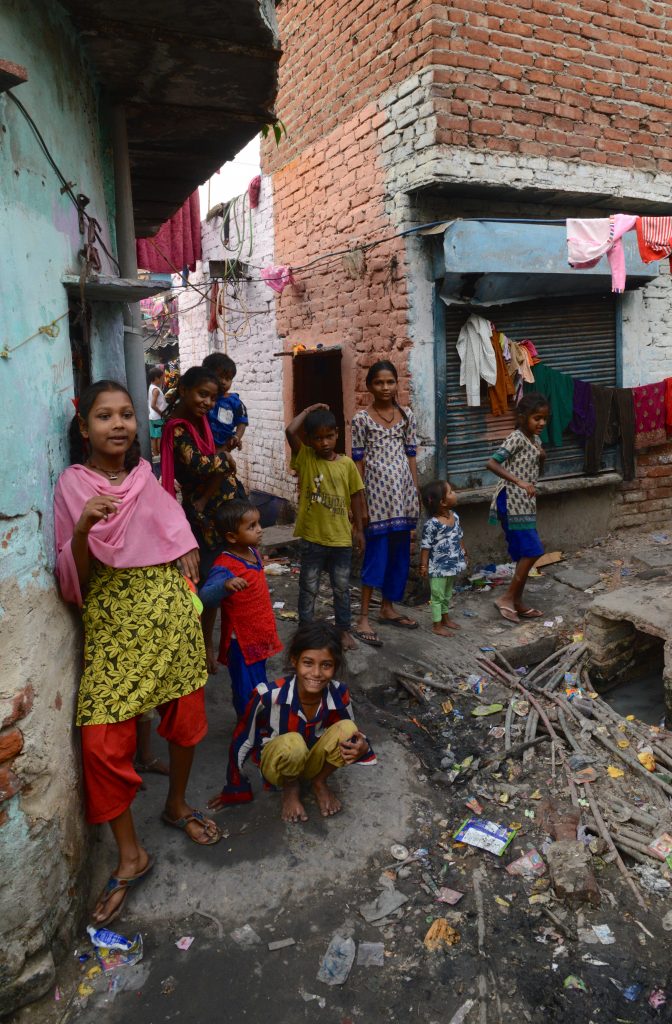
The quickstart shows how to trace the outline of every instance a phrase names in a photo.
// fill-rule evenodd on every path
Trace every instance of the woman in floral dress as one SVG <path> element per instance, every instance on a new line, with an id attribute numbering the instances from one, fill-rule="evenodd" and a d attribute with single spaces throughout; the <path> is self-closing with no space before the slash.
<path id="1" fill-rule="evenodd" d="M 410 408 L 400 408 L 396 398 L 398 382 L 397 370 L 390 361 L 376 362 L 368 371 L 366 385 L 374 400 L 368 409 L 358 411 L 352 420 L 352 455 L 365 483 L 368 514 L 366 520 L 366 547 L 362 572 L 361 614 L 353 635 L 370 646 L 383 646 L 369 619 L 370 600 L 374 588 L 383 592 L 379 622 L 405 629 L 417 629 L 417 622 L 396 610 L 393 602 L 402 601 L 410 568 L 411 532 L 416 528 L 419 510 L 416 458 L 416 424 L 414 415 Z"/>

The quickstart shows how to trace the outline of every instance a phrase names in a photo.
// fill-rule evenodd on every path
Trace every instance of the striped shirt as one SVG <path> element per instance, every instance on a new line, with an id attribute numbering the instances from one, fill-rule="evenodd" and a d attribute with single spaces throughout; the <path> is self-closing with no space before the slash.
<path id="1" fill-rule="evenodd" d="M 243 773 L 244 763 L 251 754 L 258 764 L 263 745 L 278 736 L 293 732 L 301 735 L 310 751 L 329 727 L 342 720 L 354 720 L 349 691 L 345 685 L 335 680 L 328 683 L 323 693 L 322 701 L 313 719 L 307 720 L 300 703 L 296 676 L 279 678 L 274 684 L 261 684 L 254 690 L 244 714 L 236 726 L 229 751 L 226 783 L 222 791 L 225 802 L 238 803 L 253 800 L 250 782 Z M 369 746 L 369 750 L 356 763 L 370 765 L 378 763 L 373 749 Z"/>

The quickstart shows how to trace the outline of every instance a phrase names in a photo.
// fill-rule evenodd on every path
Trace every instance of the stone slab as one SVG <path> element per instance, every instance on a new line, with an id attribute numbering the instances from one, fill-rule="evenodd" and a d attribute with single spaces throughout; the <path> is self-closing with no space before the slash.
<path id="1" fill-rule="evenodd" d="M 601 582 L 601 576 L 599 572 L 590 569 L 584 566 L 577 565 L 571 564 L 562 564 L 556 567 L 549 567 L 544 569 L 544 574 L 552 576 L 556 581 L 571 587 L 577 590 L 584 591 L 595 586 Z"/>
<path id="2" fill-rule="evenodd" d="M 629 586 L 597 598 L 590 607 L 590 611 L 609 619 L 622 619 L 633 623 L 636 628 L 646 633 L 665 638 L 672 636 L 672 583 L 664 581 L 638 586 Z"/>

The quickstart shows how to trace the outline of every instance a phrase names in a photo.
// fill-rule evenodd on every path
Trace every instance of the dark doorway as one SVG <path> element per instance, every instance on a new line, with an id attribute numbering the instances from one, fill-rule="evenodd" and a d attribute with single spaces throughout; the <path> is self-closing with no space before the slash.
<path id="1" fill-rule="evenodd" d="M 326 403 L 335 416 L 338 425 L 339 435 L 336 451 L 345 453 L 345 425 L 343 407 L 343 396 L 341 372 L 341 363 L 342 353 L 339 347 L 321 350 L 309 351 L 298 353 L 293 359 L 293 407 L 295 416 L 308 406 L 318 403 Z"/>

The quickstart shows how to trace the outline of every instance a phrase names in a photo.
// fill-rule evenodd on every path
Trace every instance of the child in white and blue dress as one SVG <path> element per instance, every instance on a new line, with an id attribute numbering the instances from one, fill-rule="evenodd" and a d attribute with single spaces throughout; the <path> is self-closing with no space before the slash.
<path id="1" fill-rule="evenodd" d="M 454 510 L 458 497 L 447 480 L 435 480 L 422 487 L 422 501 L 428 516 L 422 534 L 420 564 L 420 576 L 429 576 L 430 588 L 430 602 L 432 618 L 432 631 L 438 635 L 448 637 L 452 635 L 451 630 L 461 628 L 450 618 L 449 609 L 456 576 L 467 569 L 466 557 L 459 517 Z"/>

